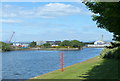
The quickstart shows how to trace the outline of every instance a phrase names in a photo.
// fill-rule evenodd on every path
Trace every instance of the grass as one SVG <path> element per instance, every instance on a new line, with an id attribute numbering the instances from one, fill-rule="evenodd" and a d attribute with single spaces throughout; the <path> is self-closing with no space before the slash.
<path id="1" fill-rule="evenodd" d="M 79 79 L 84 80 L 88 79 L 86 80 L 91 79 L 118 79 L 118 67 L 119 63 L 118 65 L 119 61 L 118 63 L 119 60 L 111 59 L 102 59 L 98 57 L 97 57 L 84 61 L 83 62 L 72 65 L 65 68 L 63 69 L 65 69 L 64 72 L 59 71 L 61 70 L 56 70 L 52 72 L 39 76 L 33 78 L 28 81 L 30 81 L 38 79 L 40 80 L 41 79 Z"/>

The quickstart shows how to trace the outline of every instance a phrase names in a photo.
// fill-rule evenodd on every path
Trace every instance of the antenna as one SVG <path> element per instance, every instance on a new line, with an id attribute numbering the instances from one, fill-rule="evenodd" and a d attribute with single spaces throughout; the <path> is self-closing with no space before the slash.
<path id="1" fill-rule="evenodd" d="M 102 36 L 101 41 L 103 41 L 103 34 Z"/>

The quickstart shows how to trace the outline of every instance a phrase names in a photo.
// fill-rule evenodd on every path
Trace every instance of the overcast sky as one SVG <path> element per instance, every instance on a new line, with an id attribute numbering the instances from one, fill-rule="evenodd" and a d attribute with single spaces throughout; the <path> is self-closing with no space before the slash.
<path id="1" fill-rule="evenodd" d="M 104 37 L 105 42 L 106 41 L 110 41 L 112 38 L 112 34 L 103 29 L 97 28 L 96 23 L 93 21 L 91 15 L 94 14 L 90 12 L 83 3 L 77 2 L 3 2 L 5 3 L 1 3 L 0 5 L 2 5 L 2 12 L 0 12 L 0 23 L 2 24 L 2 28 L 0 31 L 1 33 L 2 31 L 2 41 L 8 41 L 10 38 L 12 34 L 12 32 L 15 32 L 15 34 L 13 37 L 12 41 L 30 41 L 51 40 L 72 40 L 89 41 L 93 41 L 100 40 L 103 33 Z"/>

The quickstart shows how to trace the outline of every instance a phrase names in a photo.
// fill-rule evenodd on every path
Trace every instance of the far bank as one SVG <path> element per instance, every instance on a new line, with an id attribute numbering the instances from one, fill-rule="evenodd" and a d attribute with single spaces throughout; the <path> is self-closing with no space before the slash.
<path id="1" fill-rule="evenodd" d="M 52 51 L 53 50 L 53 51 L 75 51 L 76 50 L 77 51 L 77 50 L 80 50 L 83 49 L 83 48 L 80 49 L 80 48 L 17 48 L 17 49 L 11 49 L 11 50 L 9 50 L 9 51 L 18 51 L 18 50 L 21 50 L 22 51 L 22 50 L 46 50 L 46 51 L 48 50 L 48 51 Z M 2 51 L 1 49 L 0 52 L 6 52 L 6 51 Z M 8 52 L 8 51 L 7 52 Z"/>

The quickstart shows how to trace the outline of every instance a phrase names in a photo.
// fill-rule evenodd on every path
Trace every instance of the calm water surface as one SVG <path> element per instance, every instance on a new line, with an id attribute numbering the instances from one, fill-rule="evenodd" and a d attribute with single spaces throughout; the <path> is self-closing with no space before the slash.
<path id="1" fill-rule="evenodd" d="M 6 52 L 2 53 L 2 78 L 7 79 L 26 79 L 40 75 L 47 73 L 51 71 L 56 70 L 60 68 L 59 60 L 60 56 L 60 52 L 63 52 L 64 54 L 64 61 L 65 67 L 82 61 L 92 58 L 99 55 L 102 49 L 100 48 L 84 48 L 83 50 L 73 51 L 44 51 L 40 50 L 26 51 L 16 51 Z"/>

